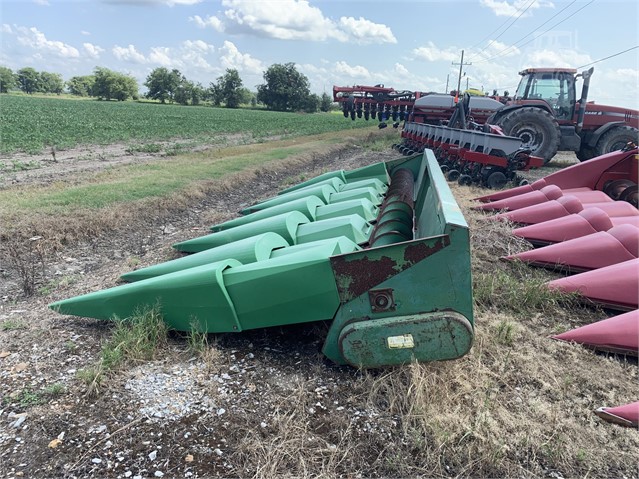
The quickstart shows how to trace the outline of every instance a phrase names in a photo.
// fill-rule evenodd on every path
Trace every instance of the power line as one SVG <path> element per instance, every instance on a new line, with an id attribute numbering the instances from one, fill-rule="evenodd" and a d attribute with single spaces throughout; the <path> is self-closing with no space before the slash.
<path id="1" fill-rule="evenodd" d="M 496 58 L 499 56 L 506 56 L 501 54 L 506 52 L 514 48 L 522 41 L 526 38 L 558 16 L 562 13 L 578 0 L 574 0 L 561 10 L 547 20 L 543 23 L 521 38 L 516 42 L 512 45 L 499 52 L 494 56 L 488 59 Z M 485 59 L 481 61 L 486 61 Z"/>
<path id="2" fill-rule="evenodd" d="M 490 41 L 486 47 L 474 55 L 473 58 L 479 55 L 486 50 L 501 37 L 504 33 L 510 29 L 514 24 L 536 1 L 537 0 L 531 0 L 527 5 L 525 9 L 515 18 L 509 26 L 496 37 Z"/>
<path id="3" fill-rule="evenodd" d="M 538 38 L 542 36 L 557 26 L 561 24 L 571 18 L 585 8 L 592 4 L 596 0 L 592 0 L 586 4 L 582 7 L 575 11 L 565 18 L 557 22 L 547 29 L 540 34 L 528 41 L 523 43 L 524 44 L 519 44 L 522 39 L 528 37 L 530 34 L 527 35 L 513 45 L 509 49 L 517 46 L 522 47 L 530 43 Z M 498 54 L 483 60 L 478 61 L 478 63 L 486 62 L 506 55 Z M 568 6 L 559 12 L 555 17 L 565 10 Z M 576 2 L 573 1 L 569 6 Z M 549 22 L 547 20 L 544 24 Z"/>
<path id="4" fill-rule="evenodd" d="M 617 56 L 622 54 L 633 50 L 639 48 L 639 44 L 635 46 L 628 49 L 614 54 L 587 64 L 577 67 L 577 69 L 580 69 L 600 62 Z"/>
<path id="5" fill-rule="evenodd" d="M 478 42 L 469 48 L 469 50 L 471 50 L 483 43 L 485 40 L 489 39 L 492 35 L 498 31 L 512 19 L 523 7 L 522 7 L 518 9 L 511 15 L 501 24 L 494 30 L 487 35 Z"/>

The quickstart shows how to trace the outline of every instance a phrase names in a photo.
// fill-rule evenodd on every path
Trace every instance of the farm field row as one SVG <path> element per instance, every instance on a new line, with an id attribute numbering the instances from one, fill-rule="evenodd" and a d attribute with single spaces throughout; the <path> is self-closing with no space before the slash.
<path id="1" fill-rule="evenodd" d="M 78 101 L 60 98 L 35 97 L 11 95 L 1 95 L 0 100 L 0 153 L 7 154 L 18 152 L 37 153 L 47 148 L 65 149 L 84 144 L 96 144 L 101 145 L 124 142 L 148 142 L 178 139 L 199 139 L 205 142 L 215 142 L 222 135 L 240 133 L 257 141 L 271 137 L 288 137 L 309 135 L 340 130 L 371 127 L 369 123 L 346 121 L 341 115 L 328 113 L 308 114 L 286 113 L 261 110 L 231 109 L 130 102 Z"/>

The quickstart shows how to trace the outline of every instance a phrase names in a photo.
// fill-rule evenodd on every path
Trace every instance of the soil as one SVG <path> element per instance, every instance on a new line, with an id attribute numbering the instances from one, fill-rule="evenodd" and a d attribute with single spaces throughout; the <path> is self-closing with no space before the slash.
<path id="1" fill-rule="evenodd" d="M 406 450 L 419 457 L 418 444 L 389 404 L 371 402 L 371 388 L 388 372 L 364 372 L 331 364 L 320 354 L 326 324 L 286 327 L 209 337 L 205 353 L 195 354 L 183 335 L 171 334 L 156 359 L 129 367 L 113 376 L 97 396 L 87 394 L 86 387 L 77 377 L 77 372 L 96 363 L 102 343 L 110 336 L 111 325 L 102 321 L 62 316 L 46 308 L 53 301 L 114 286 L 122 273 L 176 257 L 170 244 L 206 233 L 206 226 L 235 216 L 242 207 L 277 193 L 286 178 L 302 174 L 308 177 L 335 169 L 350 169 L 397 157 L 396 151 L 375 152 L 352 146 L 333 150 L 329 155 L 310 159 L 283 174 L 263 172 L 258 177 L 235 184 L 233 191 L 209 195 L 168 218 L 117 231 L 62 250 L 47 263 L 36 294 L 24 298 L 17 272 L 4 267 L 0 296 L 0 477 L 251 477 L 308 476 L 349 477 L 439 475 L 448 476 L 517 471 L 510 466 L 491 470 L 475 466 L 464 469 L 465 460 L 441 457 L 422 469 L 402 455 Z M 80 149 L 57 154 L 55 162 L 42 160 L 43 167 L 4 177 L 2 187 L 73 180 L 76 175 L 134 161 L 161 161 L 161 155 L 129 155 L 122 146 Z M 573 465 L 562 471 L 532 456 L 519 459 L 519 476 L 560 476 L 576 472 Z M 636 432 L 598 423 L 598 441 L 631 448 L 637 445 Z M 602 470 L 591 470 L 587 464 L 579 472 L 597 477 L 616 476 L 636 477 L 635 466 L 610 460 Z M 636 364 L 612 366 L 636 379 Z M 477 215 L 462 205 L 465 215 Z M 617 359 L 604 357 L 603 366 Z M 519 391 L 528 387 L 526 382 L 517 385 Z M 437 368 L 455 367 L 453 361 Z M 627 378 L 611 385 L 627 384 Z M 94 159 L 81 159 L 90 153 Z"/>

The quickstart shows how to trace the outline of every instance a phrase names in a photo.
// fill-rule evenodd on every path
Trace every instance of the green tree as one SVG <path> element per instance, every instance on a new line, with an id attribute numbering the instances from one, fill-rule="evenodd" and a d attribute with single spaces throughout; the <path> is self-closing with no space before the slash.
<path id="1" fill-rule="evenodd" d="M 137 82 L 133 77 L 101 67 L 96 67 L 94 71 L 95 82 L 93 87 L 92 96 L 106 100 L 115 99 L 119 101 L 123 101 L 129 98 L 137 98 L 138 94 L 138 87 Z"/>
<path id="2" fill-rule="evenodd" d="M 320 111 L 325 112 L 329 112 L 333 101 L 331 97 L 325 92 L 324 92 L 321 97 L 320 102 L 320 108 L 319 106 Z"/>
<path id="3" fill-rule="evenodd" d="M 267 106 L 267 108 L 278 111 L 292 111 L 303 110 L 307 105 L 307 99 L 310 93 L 309 82 L 308 78 L 296 70 L 294 62 L 293 63 L 277 64 L 271 65 L 263 75 L 266 83 L 258 86 L 257 100 Z"/>
<path id="4" fill-rule="evenodd" d="M 185 89 L 183 84 L 186 80 L 179 70 L 175 69 L 170 71 L 164 67 L 158 67 L 151 72 L 147 77 L 145 85 L 148 89 L 146 96 L 149 98 L 158 100 L 162 103 L 166 103 L 167 98 L 170 102 L 177 101 L 175 96 L 181 86 L 183 91 Z"/>
<path id="5" fill-rule="evenodd" d="M 220 89 L 218 84 L 214 83 L 210 83 L 209 87 L 207 90 L 207 97 L 211 102 L 213 106 L 220 107 L 222 100 L 222 93 Z"/>
<path id="6" fill-rule="evenodd" d="M 16 86 L 16 77 L 11 69 L 0 65 L 0 93 L 7 93 L 8 91 Z"/>
<path id="7" fill-rule="evenodd" d="M 242 104 L 246 105 L 250 104 L 255 107 L 256 99 L 256 95 L 255 93 L 250 91 L 248 88 L 243 87 L 239 89 L 240 104 Z"/>
<path id="8" fill-rule="evenodd" d="M 85 76 L 75 76 L 71 78 L 67 81 L 67 88 L 69 92 L 73 95 L 84 97 L 92 95 L 92 92 L 95 81 L 95 75 L 87 75 Z"/>
<path id="9" fill-rule="evenodd" d="M 39 91 L 40 76 L 37 71 L 33 68 L 29 67 L 24 67 L 17 71 L 16 75 L 17 81 L 19 87 L 24 93 L 31 94 Z"/>
<path id="10" fill-rule="evenodd" d="M 237 70 L 235 69 L 227 69 L 224 75 L 217 78 L 217 85 L 220 96 L 220 100 L 224 102 L 227 108 L 238 108 L 241 102 L 242 96 L 241 87 L 242 89 L 242 81 Z"/>
<path id="11" fill-rule="evenodd" d="M 304 105 L 303 110 L 308 113 L 316 113 L 320 106 L 320 101 L 321 101 L 319 96 L 315 94 L 309 94 L 306 99 Z"/>
<path id="12" fill-rule="evenodd" d="M 191 105 L 199 105 L 201 102 L 206 96 L 206 92 L 203 86 L 199 83 L 193 85 L 191 92 Z"/>
<path id="13" fill-rule="evenodd" d="M 64 82 L 62 77 L 60 74 L 43 71 L 39 73 L 39 91 L 46 93 L 52 93 L 59 94 L 63 92 L 64 86 Z"/>

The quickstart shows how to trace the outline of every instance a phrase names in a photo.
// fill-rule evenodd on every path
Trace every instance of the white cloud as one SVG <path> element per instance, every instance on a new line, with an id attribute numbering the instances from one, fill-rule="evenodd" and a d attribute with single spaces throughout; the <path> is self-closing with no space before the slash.
<path id="1" fill-rule="evenodd" d="M 238 71 L 253 74 L 260 74 L 266 69 L 261 61 L 250 56 L 250 54 L 242 54 L 233 43 L 229 41 L 224 41 L 223 47 L 220 48 L 220 60 L 221 66 L 225 69 L 237 69 Z"/>
<path id="2" fill-rule="evenodd" d="M 222 5 L 229 8 L 224 12 L 227 19 L 232 22 L 239 31 L 248 31 L 264 36 L 286 40 L 325 40 L 339 34 L 331 21 L 324 17 L 320 9 L 312 6 L 306 0 L 284 0 L 276 2 L 264 2 L 249 0 L 223 0 Z"/>
<path id="3" fill-rule="evenodd" d="M 80 33 L 85 36 L 89 36 L 92 34 L 89 32 L 84 30 L 83 29 Z"/>
<path id="4" fill-rule="evenodd" d="M 352 17 L 341 17 L 339 23 L 339 28 L 350 36 L 357 44 L 386 43 L 397 43 L 397 40 L 388 26 L 381 24 L 377 24 L 363 18 L 356 19 Z"/>
<path id="5" fill-rule="evenodd" d="M 346 76 L 350 78 L 355 78 L 365 80 L 371 79 L 371 74 L 368 69 L 362 66 L 358 65 L 352 66 L 343 61 L 339 61 L 335 63 L 334 72 L 341 76 Z"/>
<path id="6" fill-rule="evenodd" d="M 211 26 L 219 31 L 225 30 L 231 33 L 246 33 L 283 40 L 328 41 L 334 40 L 362 45 L 377 43 L 398 43 L 389 26 L 375 23 L 362 17 L 341 17 L 337 22 L 325 16 L 319 8 L 313 6 L 306 0 L 280 0 L 276 2 L 270 2 L 250 0 L 223 0 L 222 5 L 227 8 L 224 12 L 226 25 L 221 25 L 222 21 L 215 17 L 205 19 L 193 16 L 190 20 L 200 27 Z"/>
<path id="7" fill-rule="evenodd" d="M 34 27 L 28 28 L 14 25 L 18 41 L 21 45 L 29 47 L 39 52 L 63 58 L 77 58 L 81 55 L 76 48 L 60 41 L 48 40 L 44 34 Z"/>
<path id="8" fill-rule="evenodd" d="M 166 5 L 172 7 L 176 5 L 192 5 L 197 4 L 202 2 L 204 0 L 102 0 L 106 3 L 125 5 Z"/>
<path id="9" fill-rule="evenodd" d="M 133 45 L 129 44 L 128 47 L 121 47 L 117 45 L 111 50 L 113 54 L 118 60 L 125 61 L 142 64 L 142 63 L 146 63 L 146 59 L 143 54 L 139 53 Z"/>
<path id="10" fill-rule="evenodd" d="M 197 40 L 193 41 L 187 40 L 182 43 L 184 48 L 190 51 L 202 53 L 210 53 L 215 50 L 214 46 L 205 42 L 201 40 Z"/>
<path id="11" fill-rule="evenodd" d="M 438 48 L 432 41 L 428 41 L 426 46 L 418 47 L 412 51 L 416 58 L 429 61 L 458 61 L 460 57 L 460 50 L 454 47 L 449 47 L 444 49 Z"/>
<path id="12" fill-rule="evenodd" d="M 196 16 L 189 17 L 189 21 L 191 21 L 195 23 L 197 27 L 201 28 L 205 28 L 209 27 L 219 32 L 224 32 L 224 25 L 220 19 L 215 16 L 210 16 L 210 15 L 205 18 L 200 17 L 199 15 L 194 15 Z"/>
<path id="13" fill-rule="evenodd" d="M 577 52 L 577 51 L 569 49 L 557 50 L 536 50 L 532 51 L 525 56 L 527 62 L 522 66 L 529 67 L 570 67 L 574 68 L 581 65 L 589 63 L 593 61 L 590 55 Z"/>
<path id="14" fill-rule="evenodd" d="M 171 58 L 171 52 L 170 48 L 166 47 L 153 47 L 150 52 L 148 56 L 148 62 L 150 63 L 159 65 L 165 67 L 169 67 L 173 66 L 177 63 L 181 63 L 181 61 L 176 61 Z"/>
<path id="15" fill-rule="evenodd" d="M 33 0 L 33 3 L 44 6 L 50 6 L 50 4 L 48 0 Z"/>
<path id="16" fill-rule="evenodd" d="M 13 31 L 10 25 L 6 24 L 2 24 L 0 27 L 0 33 L 12 34 L 13 32 Z"/>
<path id="17" fill-rule="evenodd" d="M 529 7 L 530 0 L 515 0 L 511 2 L 505 0 L 501 1 L 497 0 L 480 0 L 480 5 L 490 9 L 497 16 L 511 16 L 515 17 L 521 14 L 522 18 L 532 15 L 532 10 L 544 7 L 554 7 L 554 5 L 551 1 L 535 0 Z M 527 10 L 523 14 L 522 13 L 523 10 Z"/>
<path id="18" fill-rule="evenodd" d="M 397 75 L 404 76 L 408 76 L 409 72 L 407 68 L 403 65 L 399 63 L 395 63 L 394 68 L 394 70 Z"/>
<path id="19" fill-rule="evenodd" d="M 104 49 L 96 45 L 87 42 L 82 44 L 88 56 L 92 58 L 97 59 L 99 58 L 101 53 L 104 52 Z"/>

